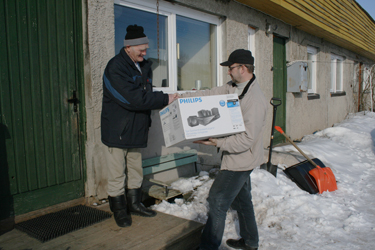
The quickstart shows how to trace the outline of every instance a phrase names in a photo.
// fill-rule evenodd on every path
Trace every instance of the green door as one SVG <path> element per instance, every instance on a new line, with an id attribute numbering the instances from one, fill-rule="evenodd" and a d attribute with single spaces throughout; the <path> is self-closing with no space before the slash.
<path id="1" fill-rule="evenodd" d="M 277 109 L 275 124 L 276 126 L 280 126 L 285 132 L 286 107 L 286 83 L 287 79 L 286 70 L 286 57 L 285 40 L 281 38 L 274 36 L 273 41 L 273 97 L 281 98 L 282 105 L 278 106 Z M 278 143 L 285 141 L 285 138 L 279 133 L 275 131 L 274 136 L 274 145 Z"/>
<path id="2" fill-rule="evenodd" d="M 82 75 L 81 1 L 67 0 L 50 1 L 46 0 L 0 0 L 0 141 L 0 192 L 1 198 L 0 219 L 24 213 L 84 196 L 84 187 L 82 175 L 82 154 L 80 144 L 80 133 L 79 116 L 81 108 L 77 104 L 78 95 L 81 91 Z"/>

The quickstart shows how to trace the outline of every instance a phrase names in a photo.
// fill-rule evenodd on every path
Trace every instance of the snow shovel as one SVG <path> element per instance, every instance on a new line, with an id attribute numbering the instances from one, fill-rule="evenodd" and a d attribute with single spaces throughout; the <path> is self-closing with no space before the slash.
<path id="1" fill-rule="evenodd" d="M 276 116 L 277 106 L 281 105 L 281 100 L 282 99 L 273 97 L 273 99 L 272 97 L 270 103 L 273 107 L 273 116 L 271 132 L 271 136 L 269 149 L 269 153 L 268 162 L 261 165 L 260 168 L 266 170 L 272 174 L 276 177 L 277 173 L 277 165 L 273 165 L 271 162 L 272 150 L 274 134 L 275 120 Z"/>
<path id="2" fill-rule="evenodd" d="M 319 166 L 313 161 L 295 144 L 283 131 L 280 126 L 275 126 L 275 129 L 279 132 L 301 153 L 315 168 L 311 169 L 308 173 L 313 176 L 316 182 L 320 194 L 324 192 L 324 191 L 328 191 L 329 192 L 337 190 L 337 185 L 335 177 L 332 171 L 329 167 L 326 167 L 322 168 Z"/>

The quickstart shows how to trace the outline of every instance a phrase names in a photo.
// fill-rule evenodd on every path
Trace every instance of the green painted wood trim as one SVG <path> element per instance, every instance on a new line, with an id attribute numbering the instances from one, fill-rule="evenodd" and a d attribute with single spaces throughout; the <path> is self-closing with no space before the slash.
<path id="1" fill-rule="evenodd" d="M 78 95 L 79 101 L 78 107 L 79 117 L 79 130 L 80 132 L 79 141 L 82 176 L 83 182 L 86 182 L 87 178 L 87 170 L 86 153 L 85 148 L 86 150 L 87 133 L 86 126 L 87 118 L 86 120 L 85 89 L 84 58 L 83 25 L 87 25 L 87 22 L 84 16 L 83 12 L 86 11 L 87 5 L 81 1 L 75 1 L 74 10 L 76 22 L 75 29 L 76 27 L 76 48 L 77 80 Z M 86 5 L 85 7 L 82 5 Z"/>
<path id="2" fill-rule="evenodd" d="M 84 196 L 84 189 L 83 184 L 81 179 L 76 181 L 70 182 L 64 184 L 37 190 L 16 195 L 13 196 L 14 208 L 14 214 L 18 215 L 33 211 L 39 209 L 54 205 L 71 200 L 79 198 Z"/>
<path id="3" fill-rule="evenodd" d="M 143 173 L 144 175 L 153 174 L 170 169 L 176 168 L 176 167 L 184 165 L 198 161 L 197 160 L 197 155 L 181 159 L 175 160 L 157 165 L 156 165 L 149 167 L 143 168 Z"/>
<path id="4" fill-rule="evenodd" d="M 170 169 L 176 168 L 176 167 L 196 162 L 199 159 L 195 150 L 193 151 L 188 151 L 177 153 L 167 155 L 143 160 L 143 174 L 146 175 L 153 174 Z"/>
<path id="5" fill-rule="evenodd" d="M 197 151 L 193 149 L 193 150 L 182 151 L 182 152 L 165 155 L 157 157 L 149 158 L 150 159 L 145 159 L 142 161 L 142 165 L 144 168 L 147 167 L 171 161 L 178 159 L 184 158 L 185 157 L 189 157 L 193 155 L 197 155 Z"/>
<path id="6" fill-rule="evenodd" d="M 85 162 L 86 118 L 84 103 L 83 53 L 82 30 L 83 21 L 82 8 L 84 1 L 65 0 L 56 2 L 47 0 L 29 1 L 0 0 L 0 29 L 5 36 L 1 36 L 0 42 L 4 58 L 0 65 L 0 118 L 0 134 L 6 129 L 7 134 L 5 139 L 0 136 L 1 164 L 1 175 L 0 192 L 9 202 L 5 208 L 7 216 L 14 213 L 14 206 L 19 211 L 23 212 L 47 206 L 55 202 L 45 202 L 42 198 L 29 204 L 19 197 L 34 197 L 35 190 L 42 190 L 47 193 L 46 189 L 56 190 L 55 186 L 60 184 L 66 189 L 54 195 L 65 197 L 58 200 L 76 199 L 75 195 L 66 195 L 65 190 L 77 190 L 77 194 L 80 198 L 84 192 L 84 182 L 86 174 L 80 185 L 74 183 L 86 173 Z M 72 106 L 66 104 L 66 99 L 70 97 L 73 90 L 77 90 L 80 97 L 79 113 L 71 113 Z M 4 214 L 4 206 L 0 206 L 0 215 Z M 65 182 L 75 186 L 70 188 L 66 186 Z M 73 121 L 73 126 L 65 121 Z M 18 208 L 21 204 L 27 208 Z M 59 91 L 65 94 L 59 96 Z"/>
<path id="7" fill-rule="evenodd" d="M 286 52 L 285 39 L 275 36 L 274 35 L 273 42 L 273 97 L 281 98 L 282 103 L 277 109 L 275 123 L 275 125 L 279 126 L 285 130 L 286 128 L 286 99 L 287 83 L 286 85 L 287 80 L 286 59 Z M 275 145 L 285 141 L 285 138 L 279 132 L 274 134 L 273 144 Z"/>

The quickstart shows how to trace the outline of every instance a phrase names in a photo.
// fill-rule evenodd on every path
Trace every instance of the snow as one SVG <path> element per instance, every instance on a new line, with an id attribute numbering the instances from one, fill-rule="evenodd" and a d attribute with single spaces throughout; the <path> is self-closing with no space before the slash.
<path id="1" fill-rule="evenodd" d="M 258 226 L 260 241 L 260 249 L 333 249 L 375 249 L 375 114 L 368 111 L 349 115 L 345 120 L 340 123 L 311 135 L 305 136 L 298 145 L 306 154 L 319 159 L 328 167 L 332 169 L 337 181 L 338 191 L 312 195 L 302 190 L 286 176 L 282 169 L 289 166 L 280 163 L 276 178 L 266 171 L 256 168 L 251 175 L 253 203 Z M 193 177 L 173 183 L 173 187 L 181 190 L 185 195 L 184 199 L 176 199 L 173 204 L 166 201 L 153 206 L 154 210 L 203 223 L 207 220 L 207 196 L 217 169 L 213 169 L 210 173 L 202 171 L 199 176 Z M 220 249 L 232 249 L 224 243 L 229 238 L 239 239 L 239 227 L 237 213 L 233 210 L 229 210 L 227 214 L 225 231 Z M 291 144 L 273 149 L 279 152 L 298 152 Z"/>

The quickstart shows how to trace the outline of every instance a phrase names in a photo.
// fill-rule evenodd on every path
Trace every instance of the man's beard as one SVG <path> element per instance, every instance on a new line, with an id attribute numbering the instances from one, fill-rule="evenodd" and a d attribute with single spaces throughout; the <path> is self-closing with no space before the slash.
<path id="1" fill-rule="evenodd" d="M 238 84 L 239 83 L 238 80 L 235 79 L 231 73 L 230 76 L 231 78 L 233 83 Z"/>

